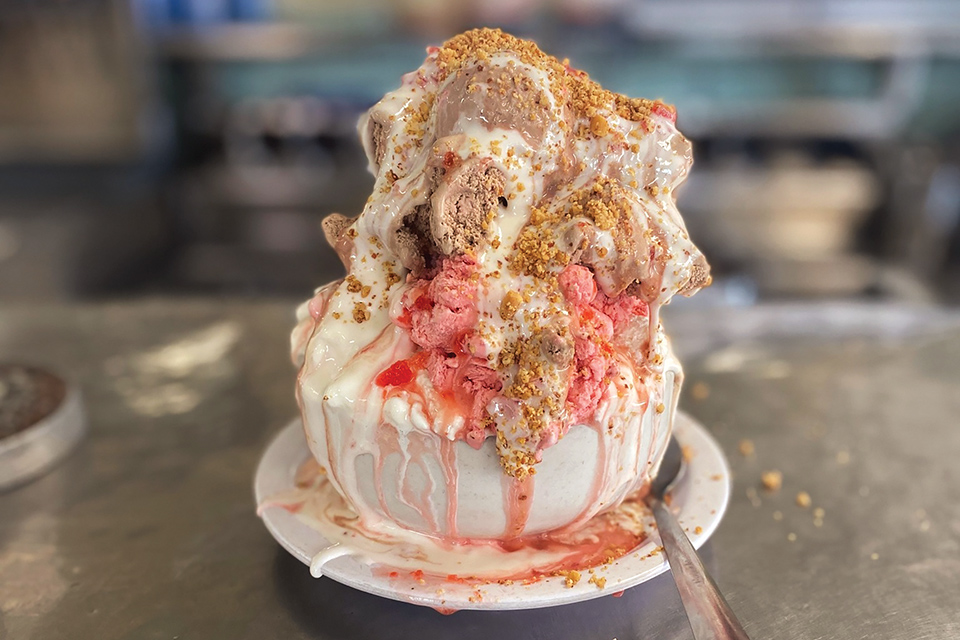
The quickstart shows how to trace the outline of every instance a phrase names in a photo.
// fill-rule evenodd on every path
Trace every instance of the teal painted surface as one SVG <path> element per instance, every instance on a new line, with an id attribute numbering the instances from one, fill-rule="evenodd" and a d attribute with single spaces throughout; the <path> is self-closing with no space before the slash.
<path id="1" fill-rule="evenodd" d="M 927 138 L 960 134 L 960 61 L 939 59 L 932 62 L 925 92 L 918 113 L 911 126 L 911 132 L 919 137 Z"/>
<path id="2" fill-rule="evenodd" d="M 573 65 L 583 69 L 607 88 L 629 95 L 659 98 L 676 104 L 682 112 L 684 105 L 707 101 L 724 110 L 755 101 L 769 101 L 796 98 L 867 99 L 877 96 L 882 86 L 886 63 L 830 59 L 757 58 L 735 57 L 712 59 L 639 46 L 632 48 L 618 47 L 614 53 L 596 48 L 570 52 Z M 235 62 L 216 64 L 213 75 L 217 93 L 228 102 L 251 97 L 269 97 L 310 94 L 345 98 L 371 103 L 399 85 L 401 75 L 420 66 L 425 56 L 423 44 L 411 42 L 392 42 L 361 46 L 301 60 L 280 62 Z M 949 134 L 960 130 L 960 62 L 936 59 L 932 64 L 918 117 L 910 124 L 910 131 L 920 136 Z"/>
<path id="3" fill-rule="evenodd" d="M 749 102 L 811 97 L 830 98 L 868 98 L 876 95 L 880 87 L 881 65 L 852 63 L 847 61 L 757 60 L 680 60 L 635 54 L 618 56 L 592 64 L 597 70 L 591 75 L 606 87 L 628 95 L 663 98 L 680 106 L 687 101 L 710 101 L 725 105 Z"/>
<path id="4" fill-rule="evenodd" d="M 315 57 L 283 62 L 232 62 L 219 65 L 215 77 L 219 94 L 230 101 L 250 97 L 271 97 L 306 94 L 337 96 L 374 102 L 387 92 L 398 87 L 403 74 L 417 68 L 425 58 L 424 46 L 417 44 L 382 44 L 345 51 L 339 50 Z"/>
<path id="5" fill-rule="evenodd" d="M 591 52 L 572 58 L 572 64 L 585 70 L 610 89 L 633 95 L 658 96 L 677 102 L 692 98 L 730 101 L 801 97 L 869 97 L 877 92 L 882 71 L 881 64 L 834 60 L 784 60 L 730 59 L 718 60 L 682 58 L 637 48 L 608 53 Z M 379 96 L 398 85 L 400 76 L 420 65 L 425 57 L 424 47 L 417 43 L 370 45 L 350 51 L 331 51 L 329 55 L 287 62 L 235 62 L 221 64 L 217 73 L 220 92 L 227 98 L 286 95 L 302 91 L 330 94 Z"/>

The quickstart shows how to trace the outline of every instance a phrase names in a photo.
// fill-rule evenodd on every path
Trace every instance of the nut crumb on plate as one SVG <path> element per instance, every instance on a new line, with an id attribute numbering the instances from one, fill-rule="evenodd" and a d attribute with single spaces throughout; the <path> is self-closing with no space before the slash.
<path id="1" fill-rule="evenodd" d="M 605 588 L 606 582 L 606 578 L 594 575 L 589 579 L 588 583 L 594 584 L 599 589 Z"/>
<path id="2" fill-rule="evenodd" d="M 575 586 L 580 580 L 581 576 L 580 572 L 576 570 L 563 570 L 556 573 L 565 579 L 564 583 L 567 588 L 571 588 Z"/>

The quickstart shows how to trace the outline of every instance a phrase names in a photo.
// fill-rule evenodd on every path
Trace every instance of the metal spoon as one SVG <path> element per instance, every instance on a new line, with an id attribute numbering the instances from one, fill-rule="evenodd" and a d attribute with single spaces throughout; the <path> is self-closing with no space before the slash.
<path id="1" fill-rule="evenodd" d="M 667 559 L 695 638 L 699 640 L 750 640 L 742 626 L 704 567 L 697 553 L 664 500 L 664 496 L 680 477 L 684 469 L 682 452 L 676 438 L 671 438 L 658 473 L 652 482 L 646 501 L 655 518 Z"/>

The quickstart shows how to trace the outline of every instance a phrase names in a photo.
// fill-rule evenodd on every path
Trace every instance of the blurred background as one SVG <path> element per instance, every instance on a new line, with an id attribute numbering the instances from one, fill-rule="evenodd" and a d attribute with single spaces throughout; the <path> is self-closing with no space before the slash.
<path id="1" fill-rule="evenodd" d="M 199 294 L 303 297 L 342 270 L 323 240 L 319 220 L 331 211 L 357 215 L 372 185 L 354 129 L 358 116 L 423 60 L 424 48 L 471 26 L 498 26 L 537 40 L 543 49 L 584 69 L 611 90 L 676 103 L 680 127 L 695 143 L 696 168 L 679 196 L 689 229 L 715 267 L 717 285 L 697 297 L 708 303 L 747 304 L 766 299 L 848 298 L 960 303 L 960 3 L 945 0 L 486 0 L 470 3 L 429 0 L 4 0 L 0 5 L 0 302 Z"/>

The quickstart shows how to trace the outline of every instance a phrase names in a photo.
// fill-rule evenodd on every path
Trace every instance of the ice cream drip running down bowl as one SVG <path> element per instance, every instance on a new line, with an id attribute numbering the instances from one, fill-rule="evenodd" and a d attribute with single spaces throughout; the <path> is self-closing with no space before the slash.
<path id="1" fill-rule="evenodd" d="M 297 389 L 308 446 L 320 468 L 370 537 L 421 534 L 452 548 L 517 541 L 560 530 L 573 531 L 645 487 L 657 469 L 670 436 L 683 374 L 663 330 L 659 310 L 675 293 L 689 295 L 710 282 L 709 267 L 689 237 L 673 199 L 692 162 L 690 144 L 677 130 L 675 109 L 660 101 L 629 98 L 604 90 L 584 73 L 540 51 L 534 44 L 492 29 L 469 31 L 427 51 L 426 61 L 362 117 L 358 128 L 376 184 L 362 212 L 355 218 L 334 214 L 324 221 L 324 233 L 346 266 L 347 277 L 322 287 L 299 310 L 291 348 L 300 370 Z"/>

